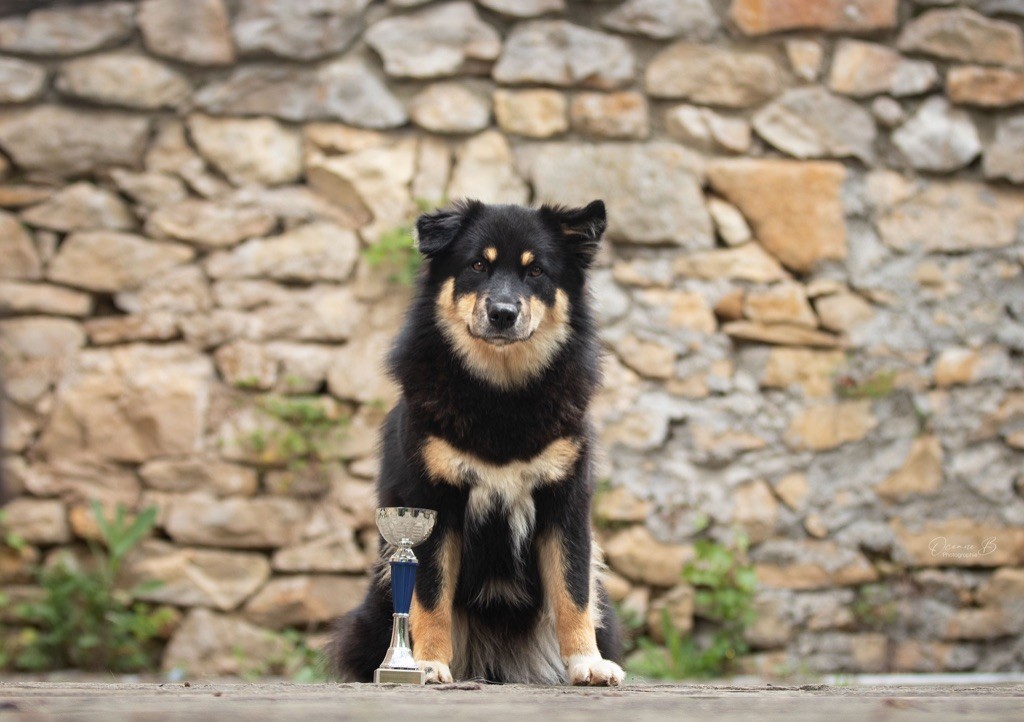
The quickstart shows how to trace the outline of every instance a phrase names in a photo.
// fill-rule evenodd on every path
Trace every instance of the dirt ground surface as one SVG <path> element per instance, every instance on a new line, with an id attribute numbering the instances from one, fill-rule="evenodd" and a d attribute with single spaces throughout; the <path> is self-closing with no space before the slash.
<path id="1" fill-rule="evenodd" d="M 594 688 L 506 686 L 468 683 L 423 687 L 387 685 L 195 682 L 129 683 L 0 681 L 0 720 L 182 720 L 269 720 L 360 719 L 396 722 L 427 720 L 526 719 L 588 720 L 765 720 L 784 719 L 789 722 L 843 719 L 892 720 L 932 718 L 1006 721 L 1024 719 L 1024 684 L 968 685 L 905 685 L 873 686 L 810 684 L 806 685 L 648 684 L 606 689 Z"/>

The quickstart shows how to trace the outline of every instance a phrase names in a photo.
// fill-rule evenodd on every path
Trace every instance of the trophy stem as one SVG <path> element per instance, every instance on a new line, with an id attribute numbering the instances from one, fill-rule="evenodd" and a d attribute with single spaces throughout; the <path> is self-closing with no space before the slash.
<path id="1" fill-rule="evenodd" d="M 375 682 L 400 682 L 418 684 L 423 684 L 424 677 L 412 655 L 409 631 L 409 614 L 418 563 L 410 550 L 402 549 L 390 560 L 393 604 L 393 626 L 389 649 L 380 667 L 375 671 Z"/>

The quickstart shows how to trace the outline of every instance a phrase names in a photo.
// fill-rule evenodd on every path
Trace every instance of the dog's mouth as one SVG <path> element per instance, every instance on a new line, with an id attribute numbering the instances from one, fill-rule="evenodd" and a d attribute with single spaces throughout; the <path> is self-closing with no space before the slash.
<path id="1" fill-rule="evenodd" d="M 467 324 L 467 332 L 474 338 L 496 347 L 505 347 L 529 341 L 535 333 L 532 331 L 525 336 L 521 337 L 500 333 L 489 333 L 481 334 L 474 331 L 471 324 Z"/>

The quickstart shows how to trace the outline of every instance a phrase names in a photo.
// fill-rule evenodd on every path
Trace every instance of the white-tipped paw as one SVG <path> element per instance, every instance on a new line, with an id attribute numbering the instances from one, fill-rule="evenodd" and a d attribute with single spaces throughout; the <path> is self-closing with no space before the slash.
<path id="1" fill-rule="evenodd" d="M 449 666 L 446 664 L 436 660 L 417 660 L 417 664 L 425 674 L 425 681 L 429 684 L 435 683 L 440 684 L 453 682 L 453 678 Z"/>
<path id="2" fill-rule="evenodd" d="M 595 655 L 596 656 L 578 656 L 570 657 L 567 663 L 569 679 L 573 685 L 609 686 L 618 686 L 625 680 L 625 674 L 621 667 L 613 661 L 607 660 Z"/>

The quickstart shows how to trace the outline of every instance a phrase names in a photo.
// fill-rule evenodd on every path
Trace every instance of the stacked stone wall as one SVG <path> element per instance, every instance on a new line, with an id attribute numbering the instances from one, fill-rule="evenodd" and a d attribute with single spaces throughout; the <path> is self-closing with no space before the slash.
<path id="1" fill-rule="evenodd" d="M 13 601 L 33 599 L 32 567 L 97 535 L 87 504 L 158 508 L 157 530 L 127 565 L 128 581 L 163 580 L 146 598 L 181 611 L 163 661 L 194 673 L 244 673 L 250 661 L 279 657 L 287 642 L 263 630 L 319 630 L 358 600 L 377 539 L 372 519 L 376 429 L 396 393 L 380 369 L 410 294 L 393 267 L 371 263 L 365 249 L 393 238 L 423 204 L 466 195 L 496 202 L 608 203 L 609 239 L 592 280 L 606 354 L 606 388 L 594 407 L 604 452 L 596 517 L 615 598 L 658 635 L 663 608 L 684 631 L 701 618 L 680 575 L 698 530 L 725 543 L 742 530 L 760 583 L 746 669 L 777 672 L 1021 670 L 1024 654 L 1024 6 L 1011 0 L 492 0 L 437 2 L 410 0 L 144 0 L 58 4 L 0 18 L 0 348 L 4 365 L 5 523 L 28 547 L 0 549 L 0 583 Z M 9 607 L 4 617 L 10 634 L 21 624 Z"/>

